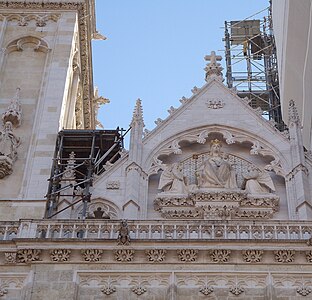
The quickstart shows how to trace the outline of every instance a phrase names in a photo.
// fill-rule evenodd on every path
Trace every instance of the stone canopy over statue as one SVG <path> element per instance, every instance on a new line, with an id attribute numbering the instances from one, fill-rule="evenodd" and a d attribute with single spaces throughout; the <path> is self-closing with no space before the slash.
<path id="1" fill-rule="evenodd" d="M 166 165 L 162 164 L 162 172 L 159 181 L 158 189 L 162 191 L 157 196 L 155 200 L 155 209 L 161 212 L 164 217 L 169 218 L 181 217 L 186 218 L 222 218 L 226 217 L 231 218 L 251 217 L 252 218 L 271 218 L 276 211 L 279 205 L 279 197 L 274 194 L 275 190 L 274 184 L 268 172 L 257 167 L 251 163 L 239 157 L 232 154 L 228 154 L 221 151 L 222 144 L 220 140 L 215 139 L 210 142 L 210 148 L 209 152 L 193 156 L 181 162 L 177 162 Z"/>

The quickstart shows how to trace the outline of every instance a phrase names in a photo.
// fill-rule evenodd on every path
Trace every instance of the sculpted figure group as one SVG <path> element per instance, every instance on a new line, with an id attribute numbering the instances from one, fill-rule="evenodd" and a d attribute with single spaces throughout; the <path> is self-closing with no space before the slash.
<path id="1" fill-rule="evenodd" d="M 229 161 L 228 156 L 221 151 L 222 143 L 216 139 L 211 141 L 210 151 L 207 158 L 199 165 L 195 173 L 197 183 L 196 186 L 197 189 L 226 189 L 235 190 L 239 189 L 237 182 L 235 170 Z M 186 176 L 183 175 L 182 167 L 177 162 L 170 165 L 166 165 L 161 175 L 158 188 L 165 193 L 178 194 L 187 194 L 190 190 L 194 190 L 194 186 L 188 184 Z M 242 174 L 244 181 L 242 188 L 249 194 L 258 194 L 269 193 L 276 190 L 270 175 L 266 172 L 253 168 L 249 168 L 245 174 Z"/>

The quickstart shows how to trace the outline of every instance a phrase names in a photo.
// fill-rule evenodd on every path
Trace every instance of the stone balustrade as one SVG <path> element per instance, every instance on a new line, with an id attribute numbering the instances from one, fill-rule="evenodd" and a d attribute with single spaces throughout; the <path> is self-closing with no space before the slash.
<path id="1" fill-rule="evenodd" d="M 285 240 L 309 240 L 312 236 L 312 221 L 222 221 L 204 220 L 190 221 L 176 220 L 172 221 L 164 220 L 129 220 L 127 223 L 129 234 L 131 240 L 179 240 L 183 239 L 200 240 L 276 240 L 280 241 Z M 11 240 L 17 238 L 37 239 L 40 238 L 47 239 L 51 238 L 55 239 L 70 239 L 74 238 L 89 239 L 98 239 L 113 240 L 117 239 L 120 226 L 120 220 L 22 220 L 18 222 L 0 222 L 0 240 Z"/>

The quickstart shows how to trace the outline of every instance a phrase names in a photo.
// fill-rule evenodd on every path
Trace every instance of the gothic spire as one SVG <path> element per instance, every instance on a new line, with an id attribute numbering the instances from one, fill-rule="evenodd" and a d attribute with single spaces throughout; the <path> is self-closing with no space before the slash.
<path id="1" fill-rule="evenodd" d="M 222 68 L 220 63 L 216 62 L 222 60 L 222 57 L 217 55 L 216 55 L 215 51 L 211 51 L 211 55 L 207 55 L 203 58 L 207 61 L 209 61 L 204 69 L 206 72 L 206 76 L 205 80 L 207 81 L 212 78 L 217 78 L 221 80 L 223 80 L 223 76 L 222 72 L 223 68 Z"/>
<path id="2" fill-rule="evenodd" d="M 132 119 L 131 124 L 132 128 L 135 125 L 143 125 L 142 127 L 146 126 L 144 125 L 143 116 L 143 111 L 141 101 L 140 99 L 137 99 L 136 104 L 134 110 Z"/>

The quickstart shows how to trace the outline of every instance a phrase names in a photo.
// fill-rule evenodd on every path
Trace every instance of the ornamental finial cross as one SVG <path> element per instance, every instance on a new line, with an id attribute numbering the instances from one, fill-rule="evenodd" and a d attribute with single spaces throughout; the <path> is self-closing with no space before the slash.
<path id="1" fill-rule="evenodd" d="M 207 61 L 210 61 L 211 64 L 217 64 L 217 61 L 221 61 L 222 60 L 222 56 L 220 56 L 216 55 L 215 51 L 211 51 L 211 54 L 209 55 L 207 55 L 203 58 Z"/>

